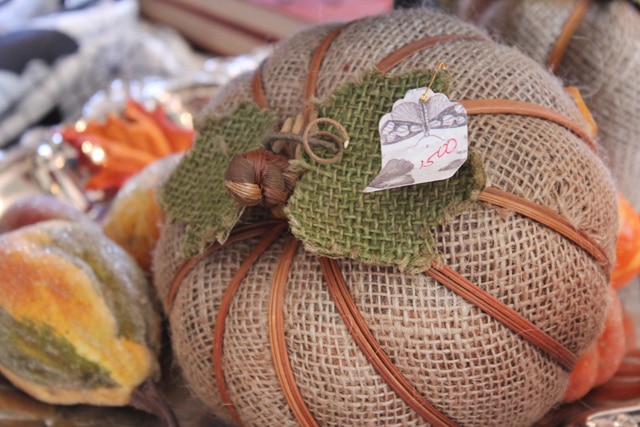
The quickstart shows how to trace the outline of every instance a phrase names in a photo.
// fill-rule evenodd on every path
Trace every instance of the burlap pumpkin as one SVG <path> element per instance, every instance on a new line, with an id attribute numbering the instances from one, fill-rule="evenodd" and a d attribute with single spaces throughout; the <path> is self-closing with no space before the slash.
<path id="1" fill-rule="evenodd" d="M 585 121 L 556 78 L 514 48 L 498 45 L 473 27 L 450 16 L 426 10 L 408 10 L 349 23 L 314 27 L 283 42 L 255 73 L 241 76 L 220 90 L 197 125 L 199 136 L 193 150 L 187 153 L 163 189 L 162 198 L 169 222 L 163 226 L 154 261 L 154 280 L 168 316 L 174 354 L 193 393 L 222 418 L 247 425 L 315 425 L 354 426 L 407 425 L 523 426 L 533 423 L 561 399 L 574 360 L 595 338 L 602 325 L 617 225 L 615 189 L 609 175 L 584 132 Z M 442 183 L 422 184 L 365 194 L 361 191 L 381 169 L 377 121 L 411 85 L 426 86 L 440 61 L 446 63 L 448 79 L 436 79 L 452 100 L 467 101 L 471 158 L 455 177 Z M 264 134 L 278 129 L 284 119 L 304 111 L 305 104 L 343 124 L 350 141 L 339 161 L 325 165 L 304 156 L 292 165 L 302 173 L 285 210 L 289 223 L 259 219 L 252 210 L 231 233 L 240 211 L 229 208 L 223 173 L 233 154 L 261 146 Z M 508 111 L 477 108 L 493 98 L 510 100 Z"/>
<path id="2" fill-rule="evenodd" d="M 636 210 L 640 210 L 640 188 L 637 184 L 640 179 L 640 81 L 640 4 L 629 0 L 597 1 L 575 0 L 507 0 L 496 2 L 489 14 L 483 18 L 487 27 L 498 33 L 502 40 L 519 48 L 539 63 L 547 65 L 569 85 L 578 87 L 599 128 L 599 137 L 604 150 L 604 157 L 620 189 L 630 201 Z"/>

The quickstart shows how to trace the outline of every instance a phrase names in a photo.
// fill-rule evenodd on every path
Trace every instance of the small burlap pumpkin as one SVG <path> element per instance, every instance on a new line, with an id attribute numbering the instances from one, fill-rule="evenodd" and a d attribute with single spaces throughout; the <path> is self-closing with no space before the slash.
<path id="1" fill-rule="evenodd" d="M 584 0 L 508 0 L 498 2 L 484 19 L 487 27 L 498 33 L 502 40 L 517 47 L 538 62 L 546 65 L 569 85 L 578 87 L 599 128 L 599 136 L 603 149 L 603 157 L 610 168 L 619 188 L 632 204 L 636 210 L 640 211 L 640 188 L 637 184 L 640 179 L 640 81 L 640 5 L 629 0 L 596 1 Z"/>
<path id="2" fill-rule="evenodd" d="M 198 139 L 162 190 L 162 202 L 168 215 L 154 257 L 154 280 L 168 317 L 175 356 L 193 393 L 223 419 L 246 425 L 370 426 L 403 425 L 525 426 L 535 422 L 561 399 L 576 357 L 592 343 L 602 326 L 617 226 L 616 197 L 611 177 L 595 151 L 583 118 L 556 78 L 515 49 L 496 44 L 472 26 L 450 16 L 427 10 L 405 10 L 340 25 L 317 26 L 282 42 L 255 73 L 240 76 L 219 91 L 198 123 Z M 470 159 L 452 179 L 438 183 L 421 184 L 364 194 L 362 190 L 380 171 L 380 143 L 376 123 L 409 88 L 430 84 L 467 107 Z M 291 164 L 301 174 L 283 212 L 288 221 L 259 219 L 254 208 L 236 225 L 241 212 L 224 189 L 225 166 L 238 154 L 261 146 L 264 138 L 280 128 L 285 118 L 312 111 L 343 125 L 350 143 L 334 163 L 318 163 L 307 153 Z M 446 63 L 447 73 L 435 71 L 440 62 Z"/>

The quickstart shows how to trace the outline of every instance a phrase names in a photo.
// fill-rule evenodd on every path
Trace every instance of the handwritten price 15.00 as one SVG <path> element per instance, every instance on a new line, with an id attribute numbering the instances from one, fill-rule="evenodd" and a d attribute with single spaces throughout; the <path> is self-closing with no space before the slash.
<path id="1" fill-rule="evenodd" d="M 428 167 L 434 164 L 436 160 L 440 159 L 446 156 L 454 153 L 457 146 L 457 140 L 454 138 L 450 138 L 445 142 L 434 152 L 426 159 L 420 160 L 420 169 Z"/>

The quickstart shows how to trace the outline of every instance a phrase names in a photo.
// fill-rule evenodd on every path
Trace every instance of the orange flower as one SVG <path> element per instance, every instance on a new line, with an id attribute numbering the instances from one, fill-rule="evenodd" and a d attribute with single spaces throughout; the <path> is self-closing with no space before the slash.
<path id="1" fill-rule="evenodd" d="M 118 189 L 128 179 L 150 163 L 173 153 L 187 150 L 193 143 L 194 130 L 181 128 L 168 118 L 164 110 L 159 106 L 152 112 L 147 111 L 143 106 L 129 98 L 121 115 L 110 114 L 104 122 L 90 120 L 82 129 L 70 124 L 59 130 L 63 138 L 83 154 L 92 157 L 98 149 L 100 156 L 89 159 L 89 165 L 94 173 L 85 184 L 85 189 Z M 87 143 L 91 146 L 91 155 L 86 147 Z"/>

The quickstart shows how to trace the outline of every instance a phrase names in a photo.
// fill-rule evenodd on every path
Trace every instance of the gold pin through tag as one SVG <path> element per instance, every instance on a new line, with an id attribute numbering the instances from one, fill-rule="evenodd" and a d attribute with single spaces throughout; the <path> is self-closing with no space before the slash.
<path id="1" fill-rule="evenodd" d="M 425 91 L 421 97 L 420 96 L 420 100 L 421 104 L 426 102 L 428 97 L 428 93 L 434 83 L 436 77 L 439 71 L 447 69 L 444 62 L 440 62 L 437 67 L 437 68 L 433 73 L 430 81 Z"/>

